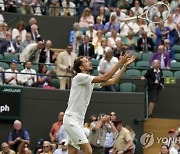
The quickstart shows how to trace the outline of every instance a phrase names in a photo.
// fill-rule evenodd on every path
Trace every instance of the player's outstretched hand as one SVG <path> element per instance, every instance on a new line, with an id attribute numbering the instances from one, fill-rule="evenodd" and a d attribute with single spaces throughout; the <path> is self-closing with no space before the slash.
<path id="1" fill-rule="evenodd" d="M 124 65 L 127 67 L 136 60 L 137 56 L 135 53 L 129 58 L 128 59 L 127 61 Z"/>
<path id="2" fill-rule="evenodd" d="M 130 56 L 131 55 L 127 52 L 123 55 L 121 54 L 119 58 L 119 62 L 122 64 L 124 64 L 129 60 Z"/>

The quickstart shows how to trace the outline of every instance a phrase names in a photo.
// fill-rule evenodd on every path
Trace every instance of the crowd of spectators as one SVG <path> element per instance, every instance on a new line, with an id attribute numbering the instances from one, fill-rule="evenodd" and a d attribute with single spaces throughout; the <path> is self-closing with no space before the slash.
<path id="1" fill-rule="evenodd" d="M 180 3 L 176 0 L 169 1 L 165 0 L 163 2 L 170 6 L 171 12 L 166 21 L 158 24 L 153 23 L 149 23 L 143 19 L 139 19 L 130 21 L 124 21 L 124 18 L 142 14 L 145 11 L 157 1 L 153 0 L 148 0 L 142 3 L 143 2 L 137 0 L 128 2 L 124 0 L 123 2 L 110 0 L 103 0 L 85 1 L 87 2 L 65 0 L 63 1 L 53 1 L 51 0 L 42 2 L 28 1 L 27 5 L 25 1 L 12 1 L 17 5 L 12 5 L 20 8 L 22 14 L 33 13 L 36 7 L 35 6 L 42 3 L 44 7 L 39 7 L 42 9 L 46 8 L 46 13 L 48 9 L 49 15 L 65 15 L 72 16 L 79 15 L 79 22 L 74 23 L 72 31 L 70 33 L 69 40 L 69 44 L 63 53 L 59 54 L 55 53 L 51 50 L 53 43 L 51 40 L 44 40 L 41 36 L 37 21 L 34 17 L 29 20 L 29 25 L 25 25 L 24 21 L 18 21 L 17 26 L 15 27 L 8 27 L 8 23 L 4 21 L 3 15 L 1 14 L 0 38 L 1 44 L 1 53 L 4 57 L 5 54 L 12 54 L 17 56 L 21 64 L 28 62 L 45 64 L 53 66 L 57 75 L 62 77 L 58 77 L 60 81 L 60 88 L 63 89 L 70 88 L 70 78 L 74 75 L 73 64 L 75 58 L 79 56 L 85 56 L 89 59 L 97 59 L 100 63 L 97 70 L 99 74 L 102 74 L 102 64 L 104 60 L 103 73 L 104 73 L 116 64 L 110 61 L 115 58 L 119 58 L 119 56 L 127 51 L 132 52 L 137 52 L 141 54 L 149 52 L 153 53 L 152 59 L 150 61 L 150 65 L 152 68 L 152 64 L 155 59 L 159 60 L 161 65 L 161 69 L 171 69 L 171 63 L 176 62 L 175 57 L 174 45 L 179 45 L 179 41 L 180 33 L 179 29 L 180 25 Z M 38 84 L 32 84 L 41 87 L 53 87 L 51 84 L 51 80 L 49 76 L 51 73 L 47 66 L 47 70 L 40 69 L 32 70 L 40 73 L 42 77 L 37 76 L 36 83 Z M 155 21 L 161 20 L 167 10 L 161 6 L 153 15 L 151 13 L 151 18 Z M 18 70 L 9 68 L 8 72 L 14 72 L 14 76 L 16 76 L 17 81 L 15 85 L 24 84 L 17 74 Z M 1 4 L 1 9 L 4 11 L 8 11 L 7 7 L 10 2 L 8 1 Z M 113 52 L 112 59 L 107 60 L 106 52 L 112 50 Z M 6 79 L 4 83 L 8 84 L 15 83 L 12 78 L 9 78 L 9 83 Z M 9 75 L 5 74 L 5 80 L 10 74 Z M 58 8 L 63 5 L 63 9 Z M 63 77 L 64 76 L 70 76 L 68 77 Z"/>

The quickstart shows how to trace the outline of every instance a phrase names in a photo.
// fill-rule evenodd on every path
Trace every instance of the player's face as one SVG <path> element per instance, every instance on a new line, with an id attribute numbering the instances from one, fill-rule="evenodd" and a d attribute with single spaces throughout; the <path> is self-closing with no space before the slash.
<path id="1" fill-rule="evenodd" d="M 89 72 L 93 69 L 92 66 L 91 62 L 86 58 L 82 58 L 82 68 L 85 72 Z"/>

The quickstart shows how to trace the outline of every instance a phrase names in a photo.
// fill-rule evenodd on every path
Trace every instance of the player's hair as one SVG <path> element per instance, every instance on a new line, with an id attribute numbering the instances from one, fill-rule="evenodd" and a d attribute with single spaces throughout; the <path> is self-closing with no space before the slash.
<path id="1" fill-rule="evenodd" d="M 82 72 L 81 71 L 79 67 L 82 65 L 82 60 L 80 60 L 84 57 L 82 56 L 78 57 L 74 62 L 74 70 L 78 73 Z"/>

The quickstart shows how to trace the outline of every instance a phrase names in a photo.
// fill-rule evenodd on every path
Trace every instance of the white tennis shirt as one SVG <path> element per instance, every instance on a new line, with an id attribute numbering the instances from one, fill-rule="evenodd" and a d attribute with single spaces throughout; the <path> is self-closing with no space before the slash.
<path id="1" fill-rule="evenodd" d="M 93 84 L 92 81 L 94 78 L 95 77 L 88 74 L 83 73 L 79 73 L 73 78 L 72 83 L 72 85 L 68 102 L 68 106 L 65 112 L 66 115 L 71 115 L 75 116 L 79 119 L 84 119 L 91 97 L 94 86 L 94 82 Z"/>

